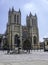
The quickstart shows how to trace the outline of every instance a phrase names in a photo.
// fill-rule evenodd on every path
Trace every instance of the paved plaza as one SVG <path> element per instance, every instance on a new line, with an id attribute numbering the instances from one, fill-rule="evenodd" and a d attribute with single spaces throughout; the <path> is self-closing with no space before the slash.
<path id="1" fill-rule="evenodd" d="M 24 53 L 20 54 L 8 54 L 4 51 L 5 52 L 1 51 L 0 52 L 0 65 L 48 65 L 48 52 L 44 52 L 42 49 L 41 51 L 39 50 L 37 51 L 36 49 L 35 51 L 31 51 L 31 53 L 29 55 L 28 53 L 22 54 Z"/>
<path id="2" fill-rule="evenodd" d="M 14 62 L 10 63 L 8 62 L 4 63 L 0 63 L 0 65 L 48 65 L 48 61 L 40 61 L 36 60 L 38 61 L 32 61 L 20 62 Z"/>

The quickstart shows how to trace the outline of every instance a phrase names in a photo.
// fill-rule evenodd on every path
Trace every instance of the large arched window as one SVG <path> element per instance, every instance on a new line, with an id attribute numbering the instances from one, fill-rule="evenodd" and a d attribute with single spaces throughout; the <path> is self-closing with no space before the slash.
<path id="1" fill-rule="evenodd" d="M 30 19 L 27 19 L 27 25 L 29 28 L 30 24 Z"/>
<path id="2" fill-rule="evenodd" d="M 19 24 L 19 15 L 17 15 L 17 24 Z"/>
<path id="3" fill-rule="evenodd" d="M 33 38 L 34 44 L 38 43 L 37 42 L 37 39 L 35 35 Z"/>
<path id="4" fill-rule="evenodd" d="M 21 46 L 20 45 L 20 38 L 18 34 L 16 34 L 14 39 L 15 41 L 14 45 L 17 47 Z"/>
<path id="5" fill-rule="evenodd" d="M 16 24 L 16 15 L 14 15 L 14 21 Z"/>
<path id="6" fill-rule="evenodd" d="M 47 44 L 48 46 L 48 42 L 47 40 Z"/>
<path id="7" fill-rule="evenodd" d="M 14 38 L 14 45 L 17 45 L 17 41 L 18 35 L 17 33 Z"/>

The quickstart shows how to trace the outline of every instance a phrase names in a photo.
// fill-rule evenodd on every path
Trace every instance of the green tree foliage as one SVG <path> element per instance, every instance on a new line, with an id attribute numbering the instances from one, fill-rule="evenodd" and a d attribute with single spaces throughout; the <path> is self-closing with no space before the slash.
<path id="1" fill-rule="evenodd" d="M 23 44 L 23 49 L 26 50 L 30 50 L 31 48 L 31 44 L 30 40 L 26 39 Z"/>
<path id="2" fill-rule="evenodd" d="M 0 44 L 2 40 L 2 39 L 1 37 L 0 40 Z"/>
<path id="3" fill-rule="evenodd" d="M 3 49 L 5 50 L 9 50 L 9 45 L 7 41 L 6 39 L 6 41 L 3 45 Z"/>

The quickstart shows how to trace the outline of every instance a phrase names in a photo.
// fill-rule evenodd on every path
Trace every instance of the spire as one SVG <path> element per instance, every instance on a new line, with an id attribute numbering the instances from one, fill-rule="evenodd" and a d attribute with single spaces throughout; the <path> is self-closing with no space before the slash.
<path id="1" fill-rule="evenodd" d="M 36 19 L 37 17 L 36 12 L 35 14 Z"/>
<path id="2" fill-rule="evenodd" d="M 32 16 L 31 11 L 29 15 L 31 17 Z"/>
<path id="3" fill-rule="evenodd" d="M 9 12 L 10 14 L 11 10 L 9 7 Z"/>
<path id="4" fill-rule="evenodd" d="M 20 13 L 20 9 L 19 7 L 19 11 Z"/>
<path id="5" fill-rule="evenodd" d="M 35 12 L 35 16 L 38 16 L 36 14 Z"/>
<path id="6" fill-rule="evenodd" d="M 19 13 L 21 14 L 20 7 L 19 9 Z"/>
<path id="7" fill-rule="evenodd" d="M 12 7 L 12 12 L 14 12 L 14 7 Z"/>

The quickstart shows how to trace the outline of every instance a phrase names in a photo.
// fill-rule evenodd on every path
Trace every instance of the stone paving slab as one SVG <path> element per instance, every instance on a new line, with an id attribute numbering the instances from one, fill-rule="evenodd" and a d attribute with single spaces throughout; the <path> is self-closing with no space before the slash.
<path id="1" fill-rule="evenodd" d="M 0 54 L 0 65 L 48 65 L 48 52 L 39 51 L 37 52 L 38 51 L 33 52 L 33 51 L 29 54 L 11 54 L 13 55 L 7 54 L 1 51 Z"/>
<path id="2" fill-rule="evenodd" d="M 4 63 L 0 63 L 0 65 L 48 65 L 48 61 L 43 61 L 35 60 L 37 61 L 32 61 L 20 62 L 8 63 L 9 62 Z"/>

